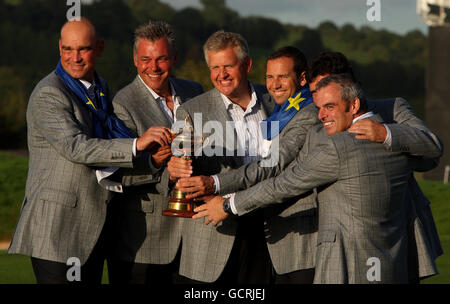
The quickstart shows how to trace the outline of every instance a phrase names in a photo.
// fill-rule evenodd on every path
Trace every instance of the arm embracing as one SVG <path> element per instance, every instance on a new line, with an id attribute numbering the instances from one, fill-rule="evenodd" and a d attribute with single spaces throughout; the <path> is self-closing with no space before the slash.
<path id="1" fill-rule="evenodd" d="M 252 162 L 239 168 L 222 172 L 218 176 L 220 187 L 219 194 L 226 194 L 246 189 L 265 179 L 276 176 L 294 160 L 303 146 L 308 132 L 312 126 L 319 123 L 316 109 L 312 103 L 300 112 L 289 122 L 278 136 L 272 140 L 271 149 L 271 154 L 262 160 Z"/>

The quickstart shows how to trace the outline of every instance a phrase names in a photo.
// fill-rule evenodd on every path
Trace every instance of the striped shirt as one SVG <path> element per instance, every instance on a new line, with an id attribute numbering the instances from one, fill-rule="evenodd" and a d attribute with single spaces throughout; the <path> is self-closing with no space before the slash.
<path id="1" fill-rule="evenodd" d="M 238 105 L 232 102 L 231 100 L 221 93 L 221 96 L 228 113 L 234 124 L 239 145 L 238 150 L 243 152 L 238 156 L 244 156 L 244 165 L 262 157 L 264 151 L 263 146 L 264 138 L 263 140 L 260 124 L 261 121 L 267 118 L 262 108 L 261 102 L 257 100 L 257 95 L 251 83 L 250 82 L 251 92 L 251 99 L 248 106 L 245 111 Z"/>
<path id="2" fill-rule="evenodd" d="M 253 86 L 250 82 L 251 90 L 251 99 L 248 106 L 245 111 L 239 106 L 231 101 L 231 100 L 221 93 L 221 96 L 228 113 L 235 125 L 238 145 L 239 145 L 244 157 L 243 162 L 247 164 L 253 161 L 261 159 L 264 152 L 264 139 L 261 132 L 260 123 L 263 120 L 267 118 L 267 117 L 262 107 L 261 101 L 257 100 L 257 96 Z M 216 193 L 220 190 L 220 184 L 217 175 L 213 175 Z"/>
<path id="3" fill-rule="evenodd" d="M 180 98 L 176 96 L 176 94 L 175 90 L 169 79 L 169 81 L 171 92 L 172 97 L 174 104 L 174 109 L 172 113 L 172 111 L 167 105 L 166 98 L 160 96 L 145 83 L 140 76 L 139 74 L 138 76 L 139 78 L 151 94 L 163 112 L 171 123 L 172 125 L 176 119 L 176 112 L 181 103 L 179 99 Z"/>

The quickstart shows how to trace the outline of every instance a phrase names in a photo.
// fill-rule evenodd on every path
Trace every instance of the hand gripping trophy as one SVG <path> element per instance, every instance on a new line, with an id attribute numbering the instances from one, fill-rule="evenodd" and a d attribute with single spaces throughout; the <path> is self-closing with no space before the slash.
<path id="1" fill-rule="evenodd" d="M 184 127 L 177 134 L 172 143 L 172 149 L 173 155 L 185 159 L 190 159 L 195 152 L 203 148 L 204 141 L 203 137 L 194 135 L 194 131 L 193 128 L 188 121 L 190 115 L 186 115 Z M 168 207 L 167 209 L 163 211 L 163 215 L 168 216 L 191 218 L 195 214 L 193 210 L 195 208 L 193 199 L 186 199 L 186 194 L 175 187 L 171 192 Z"/>

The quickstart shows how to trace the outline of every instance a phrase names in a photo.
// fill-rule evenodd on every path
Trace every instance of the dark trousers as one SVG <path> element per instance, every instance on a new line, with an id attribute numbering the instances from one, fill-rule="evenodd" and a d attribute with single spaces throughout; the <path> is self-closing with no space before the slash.
<path id="1" fill-rule="evenodd" d="M 312 284 L 314 279 L 315 269 L 313 268 L 309 268 L 311 269 L 304 269 L 284 274 L 276 274 L 275 277 L 275 284 Z"/>
<path id="2" fill-rule="evenodd" d="M 227 263 L 222 273 L 214 283 L 219 285 L 254 284 L 269 284 L 273 283 L 274 276 L 273 275 L 272 266 L 265 239 L 264 228 L 263 215 L 262 211 L 257 211 L 238 219 L 238 227 L 236 233 L 235 240 Z M 203 284 L 205 283 L 180 276 L 177 280 L 177 283 L 186 284 Z"/>
<path id="3" fill-rule="evenodd" d="M 109 279 L 111 284 L 135 284 L 158 285 L 164 285 L 177 283 L 179 267 L 180 255 L 181 251 L 179 250 L 175 258 L 171 263 L 159 265 L 160 264 L 151 264 L 137 263 L 120 260 L 113 260 L 110 267 L 108 264 Z"/>
<path id="4" fill-rule="evenodd" d="M 81 284 L 101 284 L 105 259 L 109 268 L 113 266 L 114 261 L 110 257 L 112 240 L 114 236 L 112 233 L 112 215 L 111 206 L 109 203 L 107 211 L 107 214 L 104 226 L 96 243 L 88 259 L 80 268 L 80 281 L 69 282 L 67 278 L 67 273 L 74 265 L 67 265 L 64 263 L 52 261 L 31 257 L 31 261 L 34 273 L 38 284 L 64 284 L 68 283 Z"/>

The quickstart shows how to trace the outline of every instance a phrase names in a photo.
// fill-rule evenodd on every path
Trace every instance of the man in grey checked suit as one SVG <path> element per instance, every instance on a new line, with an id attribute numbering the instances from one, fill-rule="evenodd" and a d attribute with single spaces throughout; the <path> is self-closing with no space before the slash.
<path id="1" fill-rule="evenodd" d="M 429 145 L 430 152 L 435 151 L 440 157 L 443 152 L 443 145 L 434 133 L 429 130 L 421 120 L 416 117 L 408 103 L 402 97 L 383 100 L 373 100 L 368 102 L 370 110 L 380 115 L 388 127 L 371 120 L 362 120 L 352 125 L 349 131 L 359 134 L 356 138 L 361 139 L 366 139 L 382 143 L 387 141 L 387 129 L 390 131 L 391 142 L 386 145 L 389 150 L 394 151 L 408 152 L 410 145 Z M 431 209 L 429 200 L 425 197 L 412 173 L 408 183 L 407 199 L 408 203 L 408 229 L 409 253 L 408 257 L 410 282 L 417 284 L 420 280 L 438 273 L 435 261 L 443 252 Z M 317 84 L 321 79 L 329 75 L 341 73 L 350 73 L 353 77 L 353 71 L 346 57 L 338 52 L 324 52 L 310 62 L 307 77 L 312 92 Z M 434 168 L 438 165 L 439 157 L 435 158 L 422 160 L 415 171 L 426 171 Z M 402 128 L 406 125 L 412 127 L 416 132 L 414 137 L 403 137 Z"/>
<path id="2" fill-rule="evenodd" d="M 149 154 L 143 150 L 156 144 L 165 145 L 171 140 L 170 130 L 161 127 L 151 128 L 136 140 L 132 138 L 108 139 L 94 138 L 93 114 L 61 77 L 53 71 L 38 83 L 31 95 L 27 110 L 29 161 L 29 168 L 24 200 L 22 206 L 20 216 L 13 238 L 9 253 L 18 253 L 30 256 L 38 283 L 67 283 L 66 273 L 69 267 L 65 264 L 72 257 L 77 258 L 82 266 L 80 279 L 82 283 L 101 283 L 104 261 L 108 249 L 106 245 L 108 234 L 105 221 L 109 199 L 109 192 L 98 185 L 95 173 L 95 166 L 112 166 L 132 168 L 139 164 L 149 169 Z M 103 52 L 104 42 L 98 39 L 94 26 L 88 19 L 83 18 L 79 21 L 69 21 L 62 26 L 59 44 L 62 69 L 80 85 L 91 86 L 95 78 L 95 61 Z M 133 144 L 142 158 L 133 157 Z M 106 83 L 101 78 L 98 84 L 106 89 Z"/>
<path id="3" fill-rule="evenodd" d="M 275 283 L 312 283 L 314 276 L 314 256 L 317 237 L 317 221 L 315 195 L 311 192 L 307 194 L 293 199 L 280 206 L 268 208 L 264 210 L 266 241 L 272 264 L 276 273 Z M 319 123 L 315 106 L 311 103 L 298 111 L 281 131 L 278 136 L 279 156 L 276 163 L 269 166 L 262 163 L 269 160 L 272 156 L 268 156 L 263 160 L 255 161 L 238 168 L 216 174 L 219 186 L 218 193 L 224 195 L 248 188 L 260 181 L 279 174 L 296 156 L 303 145 L 307 133 L 312 126 Z M 296 48 L 290 46 L 281 48 L 270 54 L 267 60 L 266 79 L 266 86 L 273 99 L 278 105 L 282 105 L 302 87 L 306 84 L 305 76 L 307 63 L 304 54 Z M 194 176 L 180 179 L 177 184 L 180 190 L 187 192 L 194 192 L 192 197 L 197 197 L 205 193 L 201 193 L 198 189 L 215 189 L 213 177 Z"/>
<path id="4" fill-rule="evenodd" d="M 215 155 L 208 157 L 204 155 L 194 159 L 193 166 L 196 175 L 210 175 L 241 166 L 252 157 L 248 150 L 258 148 L 262 142 L 259 126 L 259 122 L 270 114 L 274 105 L 270 98 L 262 98 L 266 91 L 264 86 L 253 84 L 247 80 L 247 75 L 250 70 L 252 61 L 248 54 L 248 45 L 240 34 L 219 31 L 210 36 L 204 46 L 205 59 L 210 70 L 211 78 L 215 88 L 183 104 L 177 111 L 178 120 L 183 120 L 188 114 L 195 132 L 200 132 L 197 126 L 203 126 L 203 137 L 216 137 L 215 141 L 211 140 L 209 147 L 218 151 Z M 270 261 L 265 247 L 263 231 L 263 222 L 260 216 L 255 215 L 246 219 L 248 224 L 244 221 L 230 221 L 218 228 L 206 226 L 202 222 L 191 219 L 183 219 L 180 275 L 195 281 L 227 283 L 267 283 L 270 279 Z M 177 170 L 179 158 L 172 157 L 168 164 L 171 178 L 184 177 Z M 220 128 L 206 131 L 208 122 L 216 122 Z M 231 128 L 231 134 L 227 134 L 226 124 L 234 121 L 237 131 Z M 239 144 L 245 152 L 242 156 L 238 155 L 237 148 Z M 245 128 L 237 127 L 241 122 L 246 122 Z M 197 120 L 196 115 L 202 115 Z"/>
<path id="5" fill-rule="evenodd" d="M 348 75 L 332 75 L 319 82 L 314 100 L 319 112 L 318 116 L 324 125 L 312 128 L 298 157 L 278 176 L 264 181 L 249 189 L 237 193 L 232 203 L 240 216 L 259 207 L 274 203 L 280 203 L 289 198 L 317 187 L 319 212 L 319 230 L 316 256 L 315 283 L 408 283 L 408 270 L 407 209 L 405 197 L 409 176 L 414 168 L 414 163 L 405 153 L 386 151 L 385 146 L 369 141 L 356 139 L 354 134 L 346 131 L 356 120 L 363 119 L 380 120 L 380 116 L 374 116 L 372 112 L 366 113 L 367 106 L 362 91 Z M 230 201 L 217 196 L 195 210 L 200 213 L 196 217 L 207 216 L 206 224 L 212 221 L 215 225 L 229 215 L 228 208 L 222 209 L 222 205 L 229 205 Z M 425 147 L 414 146 L 412 153 L 432 157 L 437 156 Z M 407 133 L 403 136 L 411 136 Z"/>
<path id="6" fill-rule="evenodd" d="M 124 173 L 122 180 L 124 185 L 133 185 L 124 189 L 124 194 L 115 194 L 116 213 L 117 241 L 115 245 L 118 261 L 115 265 L 119 265 L 119 271 L 113 275 L 113 282 L 130 283 L 172 283 L 173 272 L 178 273 L 178 261 L 174 261 L 181 242 L 181 222 L 179 218 L 162 216 L 162 211 L 167 208 L 168 198 L 168 175 L 164 161 L 171 155 L 170 145 L 160 149 L 156 166 L 160 169 L 157 174 L 147 176 L 142 172 L 134 172 L 135 176 Z M 170 128 L 174 121 L 174 115 L 179 105 L 203 92 L 202 86 L 195 82 L 172 77 L 171 70 L 176 63 L 177 57 L 174 33 L 170 25 L 165 22 L 153 21 L 139 27 L 135 30 L 134 61 L 138 74 L 134 81 L 118 92 L 113 100 L 114 112 L 134 135 L 140 135 L 150 126 L 162 126 Z"/>

